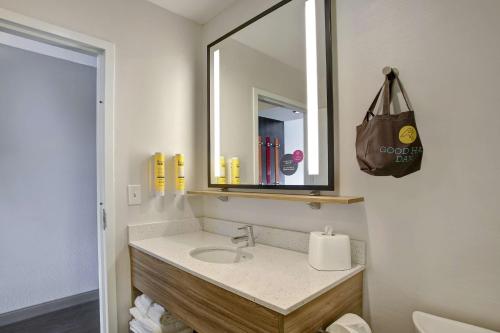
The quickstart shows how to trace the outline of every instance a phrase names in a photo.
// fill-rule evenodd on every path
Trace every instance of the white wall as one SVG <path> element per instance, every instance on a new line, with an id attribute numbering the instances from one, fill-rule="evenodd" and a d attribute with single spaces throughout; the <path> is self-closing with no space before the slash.
<path id="1" fill-rule="evenodd" d="M 300 150 L 304 152 L 304 119 L 289 120 L 284 122 L 284 147 L 282 147 L 285 154 L 289 154 L 294 152 L 296 150 Z M 297 171 L 292 175 L 285 177 L 284 181 L 286 185 L 304 185 L 304 160 L 298 164 Z"/>
<path id="2" fill-rule="evenodd" d="M 260 89 L 305 104 L 306 94 L 305 76 L 303 72 L 241 43 L 234 39 L 230 38 L 217 45 L 220 50 L 221 108 L 220 116 L 221 132 L 221 154 L 228 159 L 235 156 L 240 158 L 240 179 L 242 184 L 254 184 L 254 167 L 255 163 L 254 147 L 257 143 L 254 139 L 253 125 L 254 121 L 252 88 Z"/>
<path id="3" fill-rule="evenodd" d="M 322 229 L 325 224 L 332 224 L 337 232 L 343 232 L 368 242 L 368 265 L 365 288 L 365 314 L 370 320 L 375 333 L 412 333 L 411 312 L 418 309 L 472 323 L 500 331 L 500 232 L 498 187 L 500 189 L 498 145 L 500 134 L 498 130 L 500 97 L 498 79 L 500 75 L 500 45 L 498 41 L 500 2 L 493 0 L 470 1 L 466 0 L 337 0 L 338 30 L 338 103 L 340 154 L 336 157 L 340 162 L 340 190 L 342 194 L 364 195 L 366 203 L 350 206 L 323 205 L 322 210 L 314 211 L 301 203 L 232 199 L 227 204 L 214 199 L 206 199 L 205 215 L 305 231 Z M 416 111 L 417 120 L 425 150 L 422 171 L 401 179 L 368 176 L 359 171 L 355 157 L 355 129 L 382 81 L 381 69 L 388 64 L 398 67 Z M 213 40 L 277 1 L 241 2 L 224 12 L 203 28 L 204 42 Z"/>
<path id="4" fill-rule="evenodd" d="M 0 243 L 0 313 L 7 312 L 88 291 L 98 289 L 96 190 L 96 68 L 46 56 L 0 44 Z"/>
<path id="5" fill-rule="evenodd" d="M 169 194 L 163 199 L 152 199 L 143 192 L 143 205 L 129 207 L 126 203 L 126 184 L 141 184 L 147 188 L 147 158 L 153 151 L 163 151 L 170 155 L 176 152 L 184 152 L 186 159 L 186 179 L 188 188 L 196 187 L 195 171 L 196 167 L 194 122 L 199 102 L 198 88 L 204 84 L 198 75 L 200 59 L 200 27 L 194 23 L 171 13 L 143 0 L 43 0 L 0 0 L 1 7 L 54 24 L 112 42 L 116 45 L 116 114 L 115 118 L 116 168 L 116 238 L 117 292 L 119 332 L 126 332 L 129 316 L 128 309 L 130 302 L 130 271 L 127 244 L 127 224 L 194 216 L 197 201 L 183 202 Z M 168 189 L 172 190 L 171 181 Z"/>

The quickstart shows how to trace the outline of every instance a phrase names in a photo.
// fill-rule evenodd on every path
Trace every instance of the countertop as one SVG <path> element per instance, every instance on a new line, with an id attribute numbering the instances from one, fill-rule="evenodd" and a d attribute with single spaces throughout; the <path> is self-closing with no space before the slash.
<path id="1" fill-rule="evenodd" d="M 227 264 L 209 263 L 198 260 L 190 256 L 189 252 L 197 247 L 216 246 L 237 248 L 237 245 L 232 244 L 229 237 L 211 233 L 201 231 L 129 242 L 129 245 L 171 265 L 279 313 L 286 315 L 303 305 L 338 285 L 349 278 L 364 270 L 364 265 L 354 265 L 351 270 L 341 271 L 317 271 L 309 265 L 307 254 L 256 243 L 256 247 L 244 247 L 243 251 L 253 254 L 253 259 L 243 262 Z"/>

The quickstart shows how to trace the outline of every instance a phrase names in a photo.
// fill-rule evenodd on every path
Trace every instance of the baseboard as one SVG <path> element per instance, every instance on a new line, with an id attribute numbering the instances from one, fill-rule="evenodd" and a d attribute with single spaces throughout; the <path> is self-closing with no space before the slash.
<path id="1" fill-rule="evenodd" d="M 16 310 L 2 314 L 0 314 L 0 327 L 49 313 L 59 310 L 99 299 L 99 290 L 93 290 L 87 292 L 62 298 L 36 305 Z"/>

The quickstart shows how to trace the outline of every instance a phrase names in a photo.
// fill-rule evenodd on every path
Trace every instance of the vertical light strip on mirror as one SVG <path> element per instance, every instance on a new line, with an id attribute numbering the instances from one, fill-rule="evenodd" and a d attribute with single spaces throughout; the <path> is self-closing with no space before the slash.
<path id="1" fill-rule="evenodd" d="M 214 173 L 215 177 L 220 177 L 220 112 L 220 50 L 218 49 L 213 52 L 213 76 L 214 78 L 213 83 L 214 99 L 213 122 L 213 131 L 214 135 L 213 140 L 213 150 L 214 154 L 213 159 Z"/>
<path id="2" fill-rule="evenodd" d="M 305 0 L 306 44 L 307 98 L 307 149 L 308 171 L 309 175 L 319 175 L 319 144 L 318 101 L 317 63 L 316 22 L 316 8 L 315 4 L 316 0 Z"/>

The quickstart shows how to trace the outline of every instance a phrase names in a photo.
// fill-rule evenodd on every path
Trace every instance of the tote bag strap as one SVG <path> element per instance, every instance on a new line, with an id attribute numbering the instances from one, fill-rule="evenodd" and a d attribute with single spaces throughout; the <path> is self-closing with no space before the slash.
<path id="1" fill-rule="evenodd" d="M 374 111 L 378 101 L 381 93 L 383 92 L 383 96 L 382 99 L 385 100 L 386 91 L 389 95 L 389 102 L 391 99 L 391 91 L 386 89 L 387 86 L 389 86 L 389 81 L 386 76 L 386 78 L 384 82 L 377 93 L 368 110 L 364 118 L 364 122 L 369 122 L 370 118 L 375 116 L 375 115 Z M 384 102 L 384 106 L 383 108 L 388 110 L 390 103 Z M 384 113 L 385 115 L 385 110 Z"/>
<path id="2" fill-rule="evenodd" d="M 383 110 L 382 114 L 385 115 L 389 115 L 390 113 L 390 105 L 392 101 L 393 95 L 393 85 L 395 81 L 398 85 L 405 101 L 406 106 L 407 104 L 408 111 L 413 111 L 409 101 L 409 98 L 404 87 L 401 82 L 398 75 L 396 73 L 393 80 L 389 80 L 387 76 L 386 75 L 386 80 L 383 84 L 387 87 L 384 89 L 383 104 Z"/>
<path id="3" fill-rule="evenodd" d="M 392 81 L 388 79 L 387 75 L 386 78 L 384 82 L 383 99 L 382 115 L 389 115 L 390 113 L 390 105 L 392 97 Z"/>
<path id="4" fill-rule="evenodd" d="M 364 122 L 369 122 L 370 118 L 375 116 L 374 111 L 375 108 L 381 93 L 383 93 L 382 100 L 383 100 L 382 113 L 384 115 L 390 115 L 390 104 L 392 100 L 393 94 L 393 85 L 395 81 L 399 87 L 409 111 L 412 111 L 412 107 L 410 105 L 409 99 L 405 89 L 400 80 L 398 75 L 396 73 L 393 80 L 389 80 L 389 78 L 387 75 L 383 84 L 376 95 L 369 108 L 364 118 Z"/>
<path id="5" fill-rule="evenodd" d="M 373 112 L 377 103 L 381 93 L 385 86 L 385 81 L 384 83 L 380 88 L 370 106 L 364 118 L 364 122 L 366 122 L 370 120 L 370 117 L 374 117 L 375 116 L 374 112 Z"/>
<path id="6" fill-rule="evenodd" d="M 404 87 L 401 82 L 398 75 L 395 75 L 395 79 L 401 91 L 406 104 L 409 111 L 413 111 L 409 101 L 409 98 Z"/>

